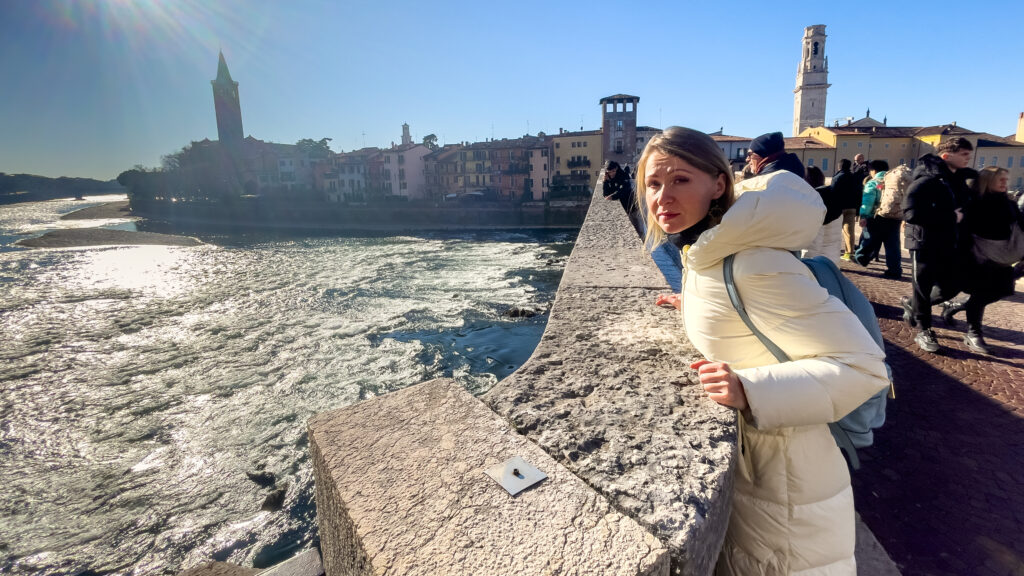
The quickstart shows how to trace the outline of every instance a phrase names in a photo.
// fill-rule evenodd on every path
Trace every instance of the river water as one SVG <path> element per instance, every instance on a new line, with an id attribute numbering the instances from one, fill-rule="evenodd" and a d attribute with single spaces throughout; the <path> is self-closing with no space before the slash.
<path id="1" fill-rule="evenodd" d="M 170 574 L 211 559 L 261 567 L 287 558 L 316 541 L 315 509 L 305 424 L 310 416 L 436 377 L 453 376 L 474 393 L 481 393 L 526 361 L 542 335 L 547 314 L 515 319 L 504 314 L 512 307 L 545 312 L 553 299 L 575 232 L 477 232 L 384 237 L 290 236 L 200 236 L 208 244 L 191 248 L 151 246 L 46 250 L 17 248 L 13 241 L 52 228 L 90 226 L 134 228 L 128 221 L 59 221 L 59 215 L 118 197 L 94 197 L 83 203 L 63 200 L 0 207 L 0 574 Z M 267 495 L 284 488 L 281 508 L 262 510 Z M 261 485 L 248 477 L 262 473 L 269 479 Z"/>

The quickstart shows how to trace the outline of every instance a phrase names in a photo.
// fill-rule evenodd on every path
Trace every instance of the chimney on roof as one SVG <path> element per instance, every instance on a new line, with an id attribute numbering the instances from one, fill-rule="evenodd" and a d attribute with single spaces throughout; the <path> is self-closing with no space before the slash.
<path id="1" fill-rule="evenodd" d="M 952 127 L 956 127 L 956 121 L 954 120 L 951 125 Z"/>

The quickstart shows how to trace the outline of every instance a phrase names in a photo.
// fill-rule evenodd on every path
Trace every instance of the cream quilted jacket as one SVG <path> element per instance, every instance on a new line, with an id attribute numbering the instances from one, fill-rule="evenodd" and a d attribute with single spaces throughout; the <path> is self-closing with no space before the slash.
<path id="1" fill-rule="evenodd" d="M 816 191 L 790 172 L 777 172 L 743 181 L 736 186 L 737 199 L 720 224 L 702 234 L 684 255 L 683 314 L 688 339 L 707 359 L 729 363 L 741 378 L 753 417 L 749 422 L 740 417 L 741 456 L 737 471 L 730 525 L 718 567 L 719 574 L 755 575 L 760 574 L 855 574 L 853 497 L 846 464 L 827 427 L 887 385 L 884 355 L 858 320 L 840 301 L 829 296 L 791 251 L 808 246 L 820 227 L 825 209 Z M 730 304 L 723 282 L 722 259 L 733 252 L 736 284 L 753 323 L 794 360 L 780 365 L 744 324 Z"/>

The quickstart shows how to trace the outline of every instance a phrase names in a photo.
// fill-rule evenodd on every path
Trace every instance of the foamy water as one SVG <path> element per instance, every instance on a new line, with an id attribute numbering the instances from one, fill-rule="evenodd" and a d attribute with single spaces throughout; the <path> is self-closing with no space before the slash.
<path id="1" fill-rule="evenodd" d="M 0 207 L 0 453 L 0 572 L 27 574 L 169 574 L 212 558 L 261 567 L 289 556 L 315 539 L 313 492 L 305 423 L 311 415 L 436 377 L 453 376 L 477 394 L 525 362 L 543 332 L 546 315 L 516 320 L 503 315 L 511 307 L 547 310 L 575 235 L 563 233 L 525 234 L 499 232 L 368 238 L 308 237 L 204 237 L 210 244 L 195 248 L 150 246 L 26 251 L 12 247 L 13 239 L 49 228 L 87 225 L 79 221 L 56 221 L 60 214 L 89 204 L 57 201 Z M 286 495 L 281 510 L 263 511 L 260 507 L 273 488 L 256 485 L 246 472 L 270 471 Z"/>

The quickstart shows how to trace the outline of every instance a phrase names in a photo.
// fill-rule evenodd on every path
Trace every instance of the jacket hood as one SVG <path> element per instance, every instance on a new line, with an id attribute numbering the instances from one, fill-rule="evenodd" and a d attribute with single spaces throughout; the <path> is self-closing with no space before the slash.
<path id="1" fill-rule="evenodd" d="M 925 178 L 937 176 L 949 171 L 944 160 L 939 156 L 932 154 L 926 154 L 919 159 L 919 163 L 914 169 L 912 173 L 912 180 L 916 180 L 920 178 Z"/>
<path id="2" fill-rule="evenodd" d="M 824 218 L 826 209 L 818 192 L 802 179 L 789 171 L 779 171 L 741 181 L 735 187 L 736 201 L 724 214 L 720 223 L 702 234 L 686 253 L 687 268 L 700 269 L 717 265 L 728 255 L 753 247 L 765 247 L 793 251 L 805 248 L 814 240 Z"/>

